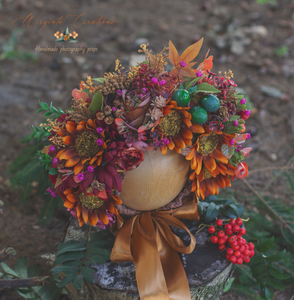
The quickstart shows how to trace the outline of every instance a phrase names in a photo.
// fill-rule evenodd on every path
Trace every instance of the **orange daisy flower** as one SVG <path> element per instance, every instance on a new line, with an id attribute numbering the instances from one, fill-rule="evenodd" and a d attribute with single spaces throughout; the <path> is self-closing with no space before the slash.
<path id="1" fill-rule="evenodd" d="M 199 136 L 195 144 L 190 153 L 186 155 L 186 159 L 191 161 L 191 168 L 193 171 L 190 175 L 190 179 L 193 181 L 192 186 L 192 191 L 197 190 L 197 195 L 204 197 L 205 190 L 207 190 L 212 194 L 218 194 L 219 186 L 223 187 L 230 186 L 230 180 L 228 176 L 234 176 L 234 167 L 229 164 L 228 160 L 222 152 L 221 149 L 221 145 L 225 143 L 229 144 L 229 141 L 235 137 L 235 135 L 226 134 L 226 133 L 210 131 L 209 126 L 205 126 L 205 133 Z"/>
<path id="2" fill-rule="evenodd" d="M 87 122 L 82 121 L 77 124 L 71 121 L 67 121 L 65 128 L 61 129 L 57 134 L 63 138 L 63 142 L 66 146 L 66 148 L 59 151 L 56 156 L 60 161 L 66 160 L 65 167 L 74 167 L 74 173 L 75 175 L 81 172 L 84 168 L 86 163 L 93 166 L 94 168 L 100 165 L 102 160 L 102 155 L 107 146 L 104 140 L 105 138 L 104 130 L 96 125 L 95 121 L 91 119 L 88 119 Z"/>
<path id="3" fill-rule="evenodd" d="M 205 131 L 203 127 L 197 124 L 192 124 L 191 120 L 192 118 L 191 114 L 187 111 L 191 107 L 179 107 L 176 101 L 170 101 L 162 110 L 164 116 L 162 117 L 158 126 L 162 133 L 162 137 L 164 136 L 168 138 L 169 142 L 168 144 L 163 146 L 160 148 L 163 155 L 166 154 L 167 150 L 168 149 L 176 151 L 177 153 L 181 153 L 181 149 L 185 149 L 187 145 L 188 146 L 192 146 L 193 133 L 204 133 Z"/>
<path id="4" fill-rule="evenodd" d="M 109 222 L 109 219 L 106 212 L 106 209 L 111 213 L 118 215 L 118 212 L 115 206 L 116 205 L 122 204 L 122 200 L 118 196 L 114 195 L 107 196 L 106 191 L 99 191 L 97 195 L 93 193 L 82 193 L 77 190 L 69 188 L 70 189 L 65 190 L 63 198 L 65 207 L 71 210 L 75 210 L 79 221 L 79 225 L 81 226 L 88 223 L 88 221 L 91 226 L 95 226 L 100 219 L 106 226 Z"/>
<path id="5" fill-rule="evenodd" d="M 208 192 L 210 195 L 219 194 L 219 187 L 223 188 L 231 186 L 231 179 L 234 180 L 234 170 L 236 168 L 229 164 L 225 165 L 216 161 L 217 167 L 212 173 L 204 166 L 198 175 L 197 175 L 195 170 L 190 174 L 189 179 L 192 180 L 192 191 L 196 191 L 197 197 L 204 199 Z"/>

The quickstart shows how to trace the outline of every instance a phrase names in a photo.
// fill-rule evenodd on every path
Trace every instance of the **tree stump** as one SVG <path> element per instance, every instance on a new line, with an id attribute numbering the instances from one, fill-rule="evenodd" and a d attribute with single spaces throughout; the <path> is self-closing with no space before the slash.
<path id="1" fill-rule="evenodd" d="M 219 300 L 225 287 L 233 272 L 233 266 L 225 257 L 226 252 L 220 253 L 216 245 L 206 241 L 209 237 L 205 229 L 196 235 L 196 246 L 193 252 L 188 255 L 181 254 L 182 260 L 189 284 L 191 293 L 192 300 Z M 116 263 L 111 262 L 104 264 L 92 264 L 91 266 L 95 271 L 95 284 L 90 284 L 85 282 L 81 291 L 75 290 L 71 284 L 66 286 L 70 299 L 75 300 L 139 300 L 134 263 L 129 262 L 121 263 Z M 85 237 L 88 230 L 86 225 L 80 228 L 76 219 L 72 219 L 66 231 L 65 240 L 78 240 Z M 193 235 L 197 232 L 199 222 L 193 221 L 183 221 Z M 185 242 L 188 238 L 183 231 L 174 228 L 174 232 Z M 100 231 L 99 227 L 94 230 Z"/>

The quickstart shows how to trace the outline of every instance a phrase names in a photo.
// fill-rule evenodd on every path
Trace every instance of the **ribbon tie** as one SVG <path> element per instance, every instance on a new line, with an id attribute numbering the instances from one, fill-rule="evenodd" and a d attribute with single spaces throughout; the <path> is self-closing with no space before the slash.
<path id="1" fill-rule="evenodd" d="M 111 260 L 118 263 L 130 261 L 135 263 L 136 276 L 139 294 L 141 300 L 191 300 L 190 291 L 185 271 L 178 253 L 189 254 L 194 250 L 196 243 L 195 238 L 188 229 L 178 218 L 193 220 L 198 220 L 199 216 L 197 204 L 195 200 L 189 202 L 178 209 L 166 211 L 159 210 L 142 212 L 128 219 L 122 226 L 118 232 L 111 255 Z M 169 225 L 186 231 L 191 238 L 190 245 L 186 247 L 181 239 L 171 231 Z"/>

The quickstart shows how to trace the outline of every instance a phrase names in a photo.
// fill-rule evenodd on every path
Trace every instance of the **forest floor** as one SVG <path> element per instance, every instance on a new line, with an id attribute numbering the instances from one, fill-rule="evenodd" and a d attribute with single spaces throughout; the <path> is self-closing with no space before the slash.
<path id="1" fill-rule="evenodd" d="M 38 217 L 43 201 L 32 194 L 28 204 L 19 204 L 19 193 L 10 187 L 7 168 L 25 146 L 19 140 L 30 134 L 30 125 L 38 125 L 42 120 L 42 115 L 35 115 L 38 108 L 38 100 L 49 103 L 53 101 L 56 107 L 69 108 L 71 101 L 71 92 L 87 76 L 102 77 L 104 72 L 112 69 L 117 58 L 127 66 L 131 59 L 136 61 L 139 44 L 148 42 L 155 53 L 161 51 L 171 39 L 180 53 L 189 45 L 204 37 L 203 47 L 197 59 L 198 63 L 203 60 L 208 48 L 214 57 L 213 72 L 232 70 L 237 84 L 246 91 L 254 107 L 250 119 L 246 121 L 247 131 L 253 137 L 246 142 L 247 147 L 252 147 L 252 151 L 246 160 L 250 171 L 269 167 L 284 166 L 293 158 L 294 140 L 294 90 L 293 86 L 294 66 L 294 2 L 289 0 L 279 0 L 277 5 L 259 4 L 255 1 L 214 0 L 198 1 L 193 0 L 173 1 L 162 0 L 136 1 L 126 0 L 122 3 L 118 0 L 86 1 L 70 0 L 64 1 L 2 0 L 2 8 L 0 12 L 0 44 L 5 44 L 12 35 L 12 29 L 22 28 L 21 39 L 17 49 L 37 54 L 37 61 L 15 59 L 0 60 L 0 199 L 4 202 L 3 211 L 0 215 L 0 248 L 11 246 L 17 250 L 17 257 L 27 256 L 30 264 L 41 264 L 43 274 L 48 274 L 50 269 L 40 255 L 46 253 L 54 253 L 56 244 L 61 241 L 69 215 L 63 210 L 56 213 L 47 226 L 43 226 L 38 223 Z M 70 31 L 76 30 L 79 34 L 77 43 L 66 47 L 99 48 L 94 53 L 44 52 L 35 51 L 36 46 L 45 47 L 60 47 L 53 35 L 57 30 L 63 31 L 64 25 L 47 24 L 43 29 L 37 24 L 22 27 L 22 20 L 13 20 L 32 14 L 35 21 L 39 15 L 40 20 L 54 20 L 62 16 L 85 13 L 79 20 L 94 20 L 101 17 L 104 21 L 111 20 L 113 24 L 84 25 L 74 28 L 73 20 L 68 24 Z M 248 181 L 258 190 L 263 188 L 269 181 L 272 175 L 271 171 L 266 170 L 258 172 L 249 172 Z M 281 201 L 289 201 L 283 183 L 278 181 L 268 192 Z M 252 194 L 241 182 L 232 187 L 247 195 L 249 201 Z M 291 299 L 291 292 L 287 290 L 276 299 Z M 235 295 L 227 294 L 223 299 L 242 299 Z M 9 263 L 14 264 L 17 258 L 12 258 Z"/>

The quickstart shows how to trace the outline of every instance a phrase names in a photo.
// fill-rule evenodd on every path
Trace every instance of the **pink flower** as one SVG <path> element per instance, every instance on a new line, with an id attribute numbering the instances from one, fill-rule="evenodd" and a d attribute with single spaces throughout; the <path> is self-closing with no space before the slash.
<path id="1" fill-rule="evenodd" d="M 243 180 L 248 174 L 248 168 L 246 163 L 244 162 L 238 164 L 237 169 L 234 170 L 235 176 L 240 179 Z"/>
<path id="2" fill-rule="evenodd" d="M 251 147 L 246 147 L 248 148 L 244 148 L 241 150 L 241 154 L 242 153 L 244 157 L 247 157 L 252 149 Z"/>
<path id="3" fill-rule="evenodd" d="M 102 222 L 99 218 L 99 220 L 96 225 L 98 227 L 102 229 L 106 229 L 106 227 L 107 226 L 111 228 L 112 228 L 115 223 L 116 223 L 116 219 L 115 215 L 111 213 L 107 210 L 106 209 L 106 213 L 108 217 L 109 221 L 110 222 L 106 225 Z"/>
<path id="4" fill-rule="evenodd" d="M 138 167 L 143 160 L 144 160 L 144 156 L 143 152 L 134 147 L 130 147 L 129 149 L 125 143 L 123 147 L 118 147 L 117 150 L 117 160 L 116 164 L 120 169 L 125 171 L 132 170 Z"/>

